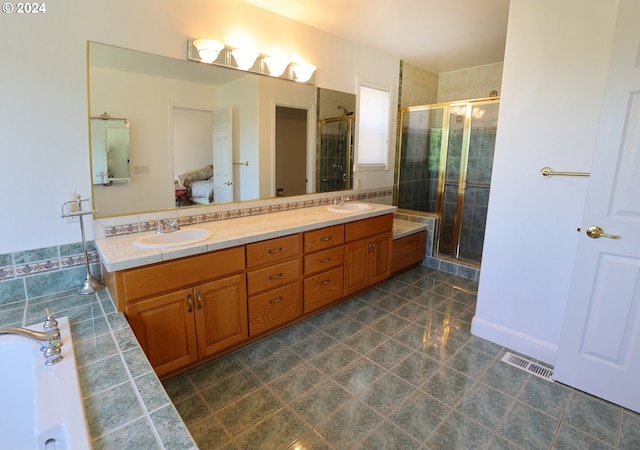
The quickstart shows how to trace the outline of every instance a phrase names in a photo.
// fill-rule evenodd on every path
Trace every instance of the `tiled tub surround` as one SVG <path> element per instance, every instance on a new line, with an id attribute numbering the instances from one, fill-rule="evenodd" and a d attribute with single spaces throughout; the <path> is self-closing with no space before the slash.
<path id="1" fill-rule="evenodd" d="M 93 448 L 118 450 L 127 449 L 194 449 L 195 445 L 189 433 L 148 362 L 123 315 L 117 312 L 107 290 L 95 294 L 81 295 L 69 291 L 0 304 L 0 327 L 40 324 L 45 320 L 44 308 L 48 306 L 56 317 L 69 316 L 84 403 Z M 8 365 L 5 361 L 3 370 L 7 370 Z"/>
<path id="2" fill-rule="evenodd" d="M 0 254 L 0 304 L 13 302 L 80 287 L 86 273 L 85 260 L 81 242 L 50 247 Z M 93 274 L 99 277 L 99 257 L 93 242 L 87 242 L 87 250 Z"/>

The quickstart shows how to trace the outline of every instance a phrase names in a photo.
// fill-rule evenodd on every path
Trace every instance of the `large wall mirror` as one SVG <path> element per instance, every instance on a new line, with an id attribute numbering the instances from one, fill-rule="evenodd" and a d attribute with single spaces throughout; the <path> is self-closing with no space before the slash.
<path id="1" fill-rule="evenodd" d="M 125 117 L 133 125 L 129 131 L 129 157 L 130 183 L 94 184 L 93 196 L 100 211 L 97 216 L 103 217 L 202 205 L 350 189 L 352 176 L 355 95 L 323 89 L 310 85 L 232 69 L 154 55 L 97 43 L 89 42 L 89 84 L 90 116 L 99 116 L 106 111 L 113 117 Z M 295 162 L 295 169 L 288 167 L 286 161 Z"/>

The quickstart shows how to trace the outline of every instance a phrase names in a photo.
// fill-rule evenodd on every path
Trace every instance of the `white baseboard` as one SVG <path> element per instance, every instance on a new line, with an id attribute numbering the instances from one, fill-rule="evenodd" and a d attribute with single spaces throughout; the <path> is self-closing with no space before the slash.
<path id="1" fill-rule="evenodd" d="M 553 366 L 555 364 L 557 352 L 557 345 L 553 345 L 549 343 L 487 321 L 481 319 L 476 316 L 472 319 L 471 332 L 474 335 L 480 337 L 529 357 Z"/>

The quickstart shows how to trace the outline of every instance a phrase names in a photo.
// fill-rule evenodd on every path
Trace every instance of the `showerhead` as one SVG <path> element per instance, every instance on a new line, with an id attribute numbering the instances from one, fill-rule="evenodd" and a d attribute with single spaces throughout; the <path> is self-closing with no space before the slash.
<path id="1" fill-rule="evenodd" d="M 343 110 L 344 116 L 348 116 L 353 114 L 353 112 L 348 111 L 345 107 L 338 105 L 336 109 Z"/>

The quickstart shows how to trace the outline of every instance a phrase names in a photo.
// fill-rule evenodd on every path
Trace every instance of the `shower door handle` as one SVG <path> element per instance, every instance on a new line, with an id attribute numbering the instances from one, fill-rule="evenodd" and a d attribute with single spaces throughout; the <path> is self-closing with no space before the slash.
<path id="1" fill-rule="evenodd" d="M 586 234 L 591 238 L 596 239 L 602 237 L 604 237 L 614 239 L 620 239 L 621 237 L 622 236 L 616 235 L 606 234 L 602 228 L 598 226 L 591 226 L 586 230 Z"/>

